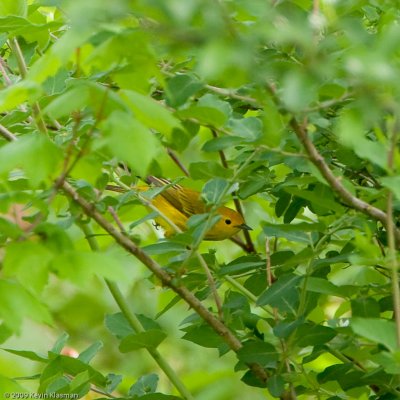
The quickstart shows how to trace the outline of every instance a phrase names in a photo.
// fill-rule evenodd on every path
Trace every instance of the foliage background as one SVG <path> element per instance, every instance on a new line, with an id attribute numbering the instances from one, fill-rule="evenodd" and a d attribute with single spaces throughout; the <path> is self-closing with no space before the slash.
<path id="1" fill-rule="evenodd" d="M 3 0 L 0 5 L 1 84 L 0 99 L 0 238 L 1 242 L 0 301 L 0 392 L 46 392 L 75 393 L 85 397 L 230 399 L 241 398 L 396 399 L 399 395 L 400 306 L 396 252 L 400 234 L 396 227 L 400 199 L 398 167 L 399 91 L 399 9 L 391 2 L 368 0 L 318 1 L 116 0 L 111 2 L 98 0 Z M 131 185 L 148 174 L 175 179 L 190 175 L 180 183 L 198 190 L 211 205 L 241 206 L 252 233 L 236 242 L 201 242 L 201 231 L 210 219 L 193 221 L 190 232 L 164 241 L 134 190 L 116 196 L 104 189 L 108 183 Z M 123 226 L 132 250 L 143 262 L 145 253 L 169 274 L 162 284 L 145 265 L 122 248 L 120 231 Z M 205 306 L 208 324 L 189 308 L 191 296 L 171 290 L 186 286 Z M 220 325 L 213 318 L 223 315 L 223 323 L 235 336 L 223 342 Z M 133 333 L 131 313 L 137 314 L 146 334 Z M 149 353 L 168 365 L 168 379 Z M 202 266 L 205 262 L 211 271 L 214 290 Z M 215 301 L 216 291 L 223 302 L 219 310 Z"/>

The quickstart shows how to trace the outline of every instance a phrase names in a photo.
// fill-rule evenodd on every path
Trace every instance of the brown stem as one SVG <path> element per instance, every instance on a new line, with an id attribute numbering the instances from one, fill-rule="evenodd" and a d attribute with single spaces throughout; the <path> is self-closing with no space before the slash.
<path id="1" fill-rule="evenodd" d="M 255 247 L 248 230 L 243 230 L 244 238 L 245 236 L 246 247 L 244 248 L 246 252 L 250 253 L 254 253 L 256 252 Z M 237 211 L 243 218 L 244 216 L 243 209 L 240 202 L 238 198 L 234 197 L 233 200 Z M 227 169 L 228 165 L 224 152 L 220 149 L 219 154 L 223 167 Z M 211 129 L 212 134 L 214 138 L 217 138 L 218 136 L 217 132 L 213 129 Z M 236 194 L 235 192 L 231 193 L 235 196 Z"/>
<path id="2" fill-rule="evenodd" d="M 167 147 L 167 152 L 170 157 L 182 171 L 188 178 L 190 175 L 188 170 L 187 169 L 180 160 L 172 149 L 168 148 Z"/>

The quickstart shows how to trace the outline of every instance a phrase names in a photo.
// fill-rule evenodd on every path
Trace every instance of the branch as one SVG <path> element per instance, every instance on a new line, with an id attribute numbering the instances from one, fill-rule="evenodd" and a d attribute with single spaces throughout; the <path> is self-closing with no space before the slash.
<path id="1" fill-rule="evenodd" d="M 324 159 L 311 141 L 305 128 L 297 122 L 297 120 L 293 117 L 290 121 L 290 125 L 305 149 L 311 161 L 317 168 L 335 193 L 350 207 L 363 213 L 379 221 L 388 229 L 387 224 L 387 214 L 383 211 L 360 199 L 352 194 L 344 187 L 339 178 L 336 177 L 331 170 Z M 394 234 L 397 242 L 400 243 L 400 231 L 396 228 L 394 228 Z"/>
<path id="2" fill-rule="evenodd" d="M 132 311 L 128 303 L 121 292 L 117 284 L 109 280 L 105 279 L 106 284 L 113 297 L 129 324 L 136 333 L 146 332 L 140 321 Z M 146 349 L 158 365 L 185 400 L 194 400 L 193 397 L 169 363 L 167 362 L 157 349 L 148 348 Z M 94 238 L 93 233 L 88 225 L 89 224 L 79 224 L 92 251 L 96 252 L 100 250 L 97 240 Z"/>
<path id="3" fill-rule="evenodd" d="M 208 310 L 203 305 L 186 287 L 177 285 L 176 281 L 156 262 L 127 237 L 117 229 L 98 212 L 93 205 L 80 196 L 74 188 L 68 183 L 64 182 L 62 188 L 66 195 L 75 201 L 81 208 L 85 214 L 93 219 L 109 234 L 114 238 L 117 243 L 143 263 L 164 285 L 170 288 L 176 293 L 223 339 L 235 353 L 242 348 L 242 344 L 226 326 Z M 265 383 L 268 379 L 268 375 L 261 365 L 254 363 L 247 365 L 259 379 Z"/>
<path id="4" fill-rule="evenodd" d="M 4 126 L 0 124 L 0 135 L 4 137 L 7 141 L 12 142 L 10 141 L 15 141 L 17 140 L 17 136 L 15 135 Z"/>

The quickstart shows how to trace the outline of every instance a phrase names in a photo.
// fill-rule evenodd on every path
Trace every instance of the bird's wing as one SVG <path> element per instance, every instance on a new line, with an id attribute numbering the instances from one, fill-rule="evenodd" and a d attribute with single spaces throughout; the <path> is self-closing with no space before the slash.
<path id="1" fill-rule="evenodd" d="M 206 212 L 206 208 L 204 203 L 201 199 L 199 193 L 190 189 L 183 188 L 182 186 L 176 184 L 170 186 L 160 193 L 160 196 L 164 197 L 172 206 L 181 212 L 188 217 L 195 214 L 200 214 Z M 166 186 L 172 184 L 168 180 L 152 176 L 148 176 L 146 180 L 147 182 L 159 187 Z"/>

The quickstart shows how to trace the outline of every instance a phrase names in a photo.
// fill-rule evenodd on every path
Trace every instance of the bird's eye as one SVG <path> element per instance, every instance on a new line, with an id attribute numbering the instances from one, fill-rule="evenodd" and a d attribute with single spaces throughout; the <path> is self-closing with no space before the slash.
<path id="1" fill-rule="evenodd" d="M 226 219 L 225 222 L 228 226 L 229 225 L 233 222 L 229 219 Z"/>

